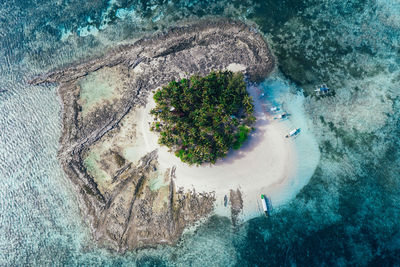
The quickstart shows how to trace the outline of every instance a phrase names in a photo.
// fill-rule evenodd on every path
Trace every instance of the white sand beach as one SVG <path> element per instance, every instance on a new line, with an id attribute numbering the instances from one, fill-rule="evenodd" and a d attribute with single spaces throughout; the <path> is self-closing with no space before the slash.
<path id="1" fill-rule="evenodd" d="M 294 186 L 293 179 L 297 179 L 297 171 L 299 162 L 295 144 L 296 141 L 285 138 L 290 128 L 285 124 L 273 119 L 274 115 L 269 113 L 271 105 L 266 101 L 260 101 L 260 89 L 250 86 L 249 91 L 255 101 L 255 115 L 257 119 L 255 126 L 256 130 L 252 133 L 250 138 L 239 150 L 230 152 L 226 158 L 220 160 L 214 165 L 190 166 L 182 162 L 173 153 L 169 152 L 167 147 L 158 145 L 156 133 L 150 131 L 149 124 L 152 119 L 149 112 L 155 105 L 151 95 L 145 108 L 139 109 L 137 113 L 138 133 L 144 146 L 137 149 L 148 152 L 158 148 L 158 157 L 161 171 L 176 165 L 176 177 L 175 181 L 177 189 L 182 187 L 186 190 L 194 190 L 198 192 L 215 192 L 216 200 L 215 214 L 225 216 L 230 216 L 230 206 L 224 207 L 224 195 L 229 196 L 230 189 L 241 191 L 243 200 L 243 211 L 238 218 L 245 220 L 259 216 L 263 213 L 260 200 L 260 194 L 266 194 L 271 197 L 272 205 L 276 206 L 282 204 L 288 199 L 293 197 L 298 190 L 298 186 Z"/>

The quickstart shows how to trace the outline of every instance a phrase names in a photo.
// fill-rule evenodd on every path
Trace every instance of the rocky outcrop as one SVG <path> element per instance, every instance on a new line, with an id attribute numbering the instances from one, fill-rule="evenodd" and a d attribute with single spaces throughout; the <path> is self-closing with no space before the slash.
<path id="1" fill-rule="evenodd" d="M 106 246 L 120 251 L 163 244 L 172 244 L 178 240 L 186 226 L 190 225 L 212 212 L 214 199 L 213 193 L 201 193 L 176 191 L 174 183 L 174 170 L 173 166 L 163 175 L 161 186 L 152 187 L 151 183 L 158 174 L 157 151 L 147 151 L 138 162 L 128 160 L 121 151 L 114 148 L 96 160 L 103 165 L 100 176 L 89 168 L 88 157 L 95 147 L 107 147 L 98 145 L 110 141 L 124 130 L 126 118 L 132 115 L 138 107 L 145 104 L 148 93 L 173 79 L 178 79 L 194 74 L 205 75 L 211 71 L 234 67 L 243 72 L 250 81 L 256 81 L 266 76 L 274 68 L 274 58 L 263 38 L 255 29 L 239 21 L 222 20 L 206 20 L 193 24 L 172 28 L 166 32 L 143 38 L 130 45 L 121 46 L 111 51 L 104 57 L 42 75 L 30 81 L 34 86 L 46 82 L 59 84 L 58 92 L 63 104 L 63 131 L 60 141 L 59 158 L 66 173 L 76 186 L 83 215 L 90 226 L 96 239 Z M 102 78 L 107 73 L 117 73 L 119 88 L 113 88 L 106 97 L 90 102 L 84 92 L 89 77 Z M 231 191 L 231 200 L 240 197 L 240 193 Z M 233 214 L 238 213 L 232 202 Z"/>
<path id="2" fill-rule="evenodd" d="M 243 202 L 242 195 L 239 189 L 235 190 L 237 191 L 231 189 L 230 191 L 230 195 L 231 213 L 231 220 L 233 225 L 235 226 L 237 223 L 240 212 L 242 212 L 243 208 Z"/>

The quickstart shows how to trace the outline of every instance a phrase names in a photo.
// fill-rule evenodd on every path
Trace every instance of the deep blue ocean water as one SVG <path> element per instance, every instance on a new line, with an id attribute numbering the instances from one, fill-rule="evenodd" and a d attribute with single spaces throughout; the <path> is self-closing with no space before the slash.
<path id="1" fill-rule="evenodd" d="M 224 1 L 136 0 L 85 1 L 71 0 L 2 0 L 0 4 L 0 88 L 7 91 L 0 93 L 0 266 L 46 265 L 91 266 L 321 266 L 400 266 L 400 15 L 400 2 L 396 0 L 349 0 Z M 80 214 L 70 183 L 63 173 L 56 158 L 59 137 L 61 133 L 60 107 L 54 86 L 29 87 L 27 80 L 37 74 L 101 54 L 109 48 L 154 31 L 161 30 L 186 20 L 194 20 L 204 16 L 225 16 L 257 24 L 271 45 L 279 64 L 275 74 L 294 86 L 293 93 L 303 92 L 306 97 L 304 105 L 321 153 L 321 160 L 311 180 L 291 202 L 279 208 L 269 220 L 260 217 L 233 229 L 228 218 L 212 217 L 195 231 L 186 233 L 179 244 L 173 247 L 162 247 L 117 255 L 95 246 Z M 335 96 L 320 99 L 313 96 L 314 86 L 323 82 L 335 90 Z M 272 81 L 267 79 L 263 84 L 267 92 Z"/>

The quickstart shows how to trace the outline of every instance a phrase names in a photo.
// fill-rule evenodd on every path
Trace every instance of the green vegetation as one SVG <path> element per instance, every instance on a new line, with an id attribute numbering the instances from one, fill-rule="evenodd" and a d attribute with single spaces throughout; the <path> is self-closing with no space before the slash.
<path id="1" fill-rule="evenodd" d="M 160 133 L 159 143 L 167 146 L 172 149 L 181 160 L 189 164 L 201 164 L 205 162 L 215 163 L 217 159 L 226 156 L 230 148 L 238 149 L 246 140 L 251 130 L 251 126 L 255 121 L 253 114 L 254 108 L 251 97 L 247 93 L 243 73 L 234 73 L 229 71 L 211 72 L 206 77 L 195 76 L 177 81 L 172 81 L 154 94 L 156 106 L 150 113 L 156 118 L 150 129 Z"/>

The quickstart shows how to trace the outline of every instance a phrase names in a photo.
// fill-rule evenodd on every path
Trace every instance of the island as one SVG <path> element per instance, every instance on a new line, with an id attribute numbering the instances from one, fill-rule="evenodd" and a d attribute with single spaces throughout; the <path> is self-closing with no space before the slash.
<path id="1" fill-rule="evenodd" d="M 263 80 L 274 68 L 275 60 L 266 42 L 257 29 L 242 22 L 223 19 L 206 19 L 171 28 L 140 39 L 130 44 L 116 47 L 101 57 L 38 76 L 31 80 L 29 84 L 58 83 L 58 92 L 62 105 L 62 132 L 58 157 L 64 171 L 75 187 L 84 221 L 89 225 L 95 240 L 101 245 L 120 252 L 163 244 L 175 244 L 185 229 L 211 214 L 215 208 L 216 192 L 177 187 L 175 183 L 177 166 L 159 159 L 159 149 L 154 149 L 149 144 L 149 133 L 152 122 L 150 110 L 156 107 L 152 99 L 154 91 L 175 81 L 187 82 L 190 77 L 204 77 L 208 75 L 233 75 L 240 84 L 245 77 L 247 84 Z M 251 106 L 247 103 L 249 110 L 221 110 L 236 128 L 230 134 L 239 134 L 238 138 L 229 140 L 230 145 L 238 147 L 245 137 L 237 129 L 247 132 L 252 123 Z M 230 202 L 233 222 L 243 206 L 240 190 L 231 187 Z M 213 162 L 217 158 L 190 159 L 188 152 L 176 151 L 189 163 Z M 220 153 L 227 153 L 226 149 Z"/>

